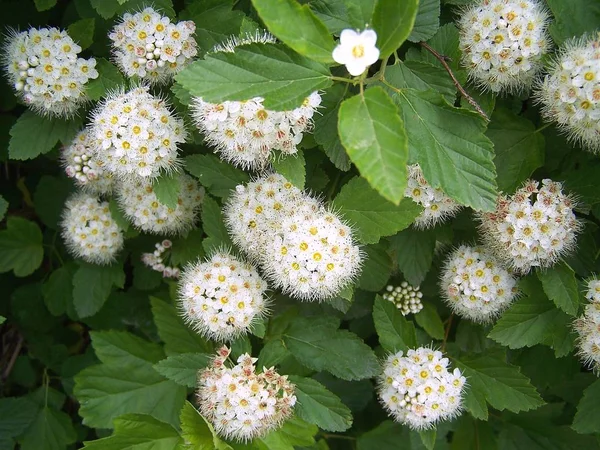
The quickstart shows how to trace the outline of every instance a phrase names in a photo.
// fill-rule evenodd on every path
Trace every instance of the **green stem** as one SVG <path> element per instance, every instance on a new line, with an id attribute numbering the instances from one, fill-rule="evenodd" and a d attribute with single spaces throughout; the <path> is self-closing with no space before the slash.
<path id="1" fill-rule="evenodd" d="M 536 133 L 540 132 L 549 127 L 553 124 L 552 122 L 548 122 L 536 129 L 535 132 Z"/>

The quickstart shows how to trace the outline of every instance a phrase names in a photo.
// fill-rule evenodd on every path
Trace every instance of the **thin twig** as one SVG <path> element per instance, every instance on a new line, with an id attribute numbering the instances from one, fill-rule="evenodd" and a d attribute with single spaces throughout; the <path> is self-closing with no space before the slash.
<path id="1" fill-rule="evenodd" d="M 487 114 L 483 111 L 479 104 L 467 93 L 455 76 L 447 62 L 447 61 L 451 59 L 444 55 L 442 55 L 425 42 L 420 42 L 420 45 L 427 50 L 437 59 L 438 59 L 450 76 L 454 83 L 456 87 L 464 98 L 469 102 L 482 117 L 489 121 Z"/>
<path id="2" fill-rule="evenodd" d="M 23 338 L 22 334 L 17 332 L 18 334 L 18 338 L 17 343 L 9 361 L 6 367 L 2 376 L 3 380 L 6 380 L 9 376 L 15 363 L 17 358 L 20 353 L 23 343 Z"/>
<path id="3" fill-rule="evenodd" d="M 449 334 L 452 324 L 452 320 L 454 316 L 454 313 L 452 313 L 449 317 L 447 323 L 445 331 L 445 333 L 442 345 L 442 352 L 446 351 L 445 350 L 446 344 Z"/>

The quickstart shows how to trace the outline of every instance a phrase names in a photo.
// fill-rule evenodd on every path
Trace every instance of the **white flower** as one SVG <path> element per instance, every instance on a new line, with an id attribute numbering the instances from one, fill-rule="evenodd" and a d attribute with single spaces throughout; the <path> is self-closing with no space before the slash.
<path id="1" fill-rule="evenodd" d="M 375 46 L 377 39 L 377 35 L 375 31 L 370 29 L 365 30 L 359 33 L 351 29 L 344 29 L 340 35 L 340 43 L 333 51 L 332 56 L 335 61 L 340 64 L 344 64 L 349 73 L 353 76 L 361 75 L 367 68 L 378 60 L 380 54 L 379 49 Z"/>
<path id="2" fill-rule="evenodd" d="M 386 288 L 386 292 L 382 294 L 383 299 L 387 300 L 393 303 L 401 312 L 405 316 L 409 314 L 416 314 L 423 309 L 422 299 L 423 295 L 418 286 L 414 287 L 410 285 L 404 280 L 399 286 L 387 285 Z"/>
<path id="3" fill-rule="evenodd" d="M 156 234 L 180 234 L 192 228 L 196 219 L 196 215 L 204 197 L 204 189 L 198 186 L 197 182 L 189 176 L 183 174 L 178 176 L 179 180 L 178 204 L 174 209 L 160 203 L 153 190 L 151 182 L 139 180 L 122 181 L 117 188 L 117 198 L 120 207 L 129 221 L 137 228 L 143 231 Z"/>
<path id="4" fill-rule="evenodd" d="M 423 212 L 417 217 L 414 223 L 417 228 L 423 229 L 432 227 L 441 222 L 456 215 L 462 206 L 448 196 L 439 188 L 433 188 L 424 177 L 422 170 L 418 164 L 408 166 L 409 176 L 407 182 L 407 187 L 405 191 L 405 197 L 411 198 L 415 202 L 424 208 Z"/>
<path id="5" fill-rule="evenodd" d="M 235 366 L 229 368 L 225 363 L 231 351 L 226 347 L 222 347 L 210 366 L 200 373 L 197 398 L 202 416 L 211 423 L 219 435 L 227 439 L 246 442 L 261 437 L 278 428 L 293 414 L 293 408 L 296 402 L 295 386 L 287 380 L 287 376 L 281 376 L 272 368 L 263 368 L 262 373 L 256 373 L 254 364 L 257 360 L 246 353 L 239 357 Z"/>
<path id="6" fill-rule="evenodd" d="M 472 247 L 461 245 L 448 256 L 441 277 L 440 287 L 444 300 L 456 314 L 479 323 L 487 323 L 504 311 L 517 296 L 517 279 L 503 268 L 495 258 L 480 247 Z"/>
<path id="7" fill-rule="evenodd" d="M 183 271 L 179 285 L 179 304 L 185 321 L 201 334 L 210 339 L 231 341 L 239 336 L 248 332 L 254 322 L 265 315 L 267 304 L 265 293 L 267 286 L 253 266 L 225 252 L 217 252 L 205 262 L 199 261 L 186 267 Z"/>
<path id="8" fill-rule="evenodd" d="M 69 177 L 74 179 L 76 184 L 86 192 L 98 195 L 111 194 L 114 184 L 114 178 L 111 172 L 105 170 L 104 165 L 93 156 L 98 150 L 101 142 L 91 138 L 87 128 L 77 134 L 70 145 L 63 147 L 60 159 L 66 173 Z"/>
<path id="9" fill-rule="evenodd" d="M 123 72 L 130 77 L 137 76 L 152 83 L 167 83 L 197 55 L 197 46 L 194 36 L 196 27 L 193 21 L 185 21 L 173 24 L 168 17 L 162 16 L 151 7 L 147 7 L 143 10 L 134 14 L 127 13 L 121 18 L 121 22 L 115 26 L 109 36 L 113 45 L 113 55 L 116 62 Z"/>
<path id="10" fill-rule="evenodd" d="M 587 366 L 593 369 L 595 373 L 600 373 L 600 303 L 596 302 L 592 302 L 585 306 L 584 314 L 574 321 L 574 328 L 578 335 L 577 343 L 579 348 L 578 354 L 583 360 Z"/>
<path id="11" fill-rule="evenodd" d="M 67 32 L 54 28 L 31 29 L 21 32 L 11 31 L 7 37 L 2 57 L 5 71 L 18 96 L 27 105 L 40 114 L 56 116 L 71 116 L 88 99 L 85 93 L 85 84 L 91 79 L 97 78 L 98 74 L 95 68 L 96 62 L 93 58 L 87 59 L 77 58 L 81 48 L 68 36 Z"/>
<path id="12" fill-rule="evenodd" d="M 186 134 L 183 121 L 172 113 L 164 100 L 153 96 L 148 91 L 148 87 L 137 87 L 126 93 L 121 90 L 112 93 L 93 111 L 90 131 L 91 137 L 101 142 L 94 155 L 97 161 L 119 178 L 154 178 L 159 176 L 162 171 L 170 171 L 177 167 L 178 144 L 185 142 Z"/>
<path id="13" fill-rule="evenodd" d="M 113 261 L 123 246 L 123 235 L 110 213 L 108 202 L 102 202 L 92 195 L 84 193 L 78 193 L 71 196 L 65 204 L 61 225 L 63 237 L 68 250 L 74 256 L 94 264 L 108 264 Z"/>
<path id="14" fill-rule="evenodd" d="M 155 244 L 155 249 L 153 253 L 144 253 L 141 255 L 141 259 L 144 264 L 153 270 L 161 272 L 164 278 L 179 278 L 180 270 L 178 267 L 167 265 L 165 260 L 168 258 L 168 251 L 172 246 L 172 242 L 167 239 Z"/>
<path id="15" fill-rule="evenodd" d="M 548 50 L 550 43 L 547 27 L 549 20 L 549 14 L 543 5 L 536 0 L 480 0 L 473 5 L 469 5 L 462 13 L 458 25 L 460 33 L 459 45 L 462 52 L 462 62 L 469 72 L 469 77 L 482 88 L 497 92 L 503 91 L 517 92 L 529 89 L 535 77 L 542 68 L 541 59 Z"/>
<path id="16" fill-rule="evenodd" d="M 597 38 L 585 37 L 567 42 L 561 49 L 558 56 L 548 74 L 540 85 L 537 93 L 538 99 L 542 106 L 542 113 L 547 120 L 556 122 L 561 130 L 566 133 L 571 140 L 580 142 L 584 148 L 595 153 L 600 152 L 600 42 Z"/>
<path id="17" fill-rule="evenodd" d="M 380 400 L 391 415 L 396 421 L 416 430 L 431 428 L 439 421 L 451 419 L 459 415 L 462 408 L 462 399 L 463 391 L 466 380 L 458 368 L 449 373 L 449 360 L 443 356 L 442 352 L 433 350 L 429 348 L 422 347 L 414 350 L 408 350 L 405 357 L 402 351 L 389 355 L 383 367 L 383 373 L 379 379 L 379 388 L 378 392 Z"/>
<path id="18" fill-rule="evenodd" d="M 524 275 L 533 267 L 550 267 L 562 256 L 574 248 L 576 244 L 576 236 L 581 227 L 573 211 L 574 205 L 573 199 L 562 192 L 562 184 L 548 179 L 543 179 L 541 188 L 537 181 L 528 180 L 515 194 L 509 197 L 502 195 L 498 198 L 496 209 L 493 213 L 479 213 L 480 227 L 480 236 L 496 258 L 512 269 Z"/>
<path id="19" fill-rule="evenodd" d="M 587 281 L 587 285 L 588 289 L 585 296 L 588 300 L 592 302 L 596 302 L 600 303 L 600 279 L 596 278 L 593 278 Z"/>

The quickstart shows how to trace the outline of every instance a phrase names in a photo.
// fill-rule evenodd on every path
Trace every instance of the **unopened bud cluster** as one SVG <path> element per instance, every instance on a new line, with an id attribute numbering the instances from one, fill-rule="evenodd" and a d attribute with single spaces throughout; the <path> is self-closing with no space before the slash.
<path id="1" fill-rule="evenodd" d="M 600 280 L 593 278 L 588 281 L 588 289 L 585 297 L 591 301 L 585 307 L 584 314 L 577 319 L 573 324 L 578 336 L 577 342 L 579 351 L 578 353 L 587 366 L 593 369 L 595 373 L 600 373 Z"/>
<path id="2" fill-rule="evenodd" d="M 379 380 L 379 397 L 384 406 L 396 421 L 417 430 L 431 428 L 439 421 L 451 419 L 459 414 L 462 408 L 462 400 L 463 390 L 466 380 L 458 368 L 451 372 L 449 370 L 449 360 L 443 356 L 442 352 L 427 348 L 409 349 L 405 356 L 402 351 L 389 355 L 383 366 L 383 372 Z"/>
<path id="3" fill-rule="evenodd" d="M 410 285 L 404 280 L 399 286 L 390 285 L 386 286 L 386 292 L 381 296 L 386 300 L 392 302 L 402 313 L 405 316 L 409 314 L 416 314 L 423 309 L 422 299 L 423 295 L 418 286 L 414 287 Z"/>
<path id="4" fill-rule="evenodd" d="M 180 269 L 176 267 L 172 267 L 166 264 L 165 260 L 168 255 L 165 255 L 172 246 L 172 242 L 166 239 L 161 242 L 155 244 L 155 249 L 153 253 L 145 253 L 141 255 L 142 262 L 153 270 L 161 272 L 164 278 L 178 278 L 180 274 Z"/>
<path id="5" fill-rule="evenodd" d="M 460 48 L 462 52 L 462 62 L 469 72 L 470 77 L 483 88 L 494 92 L 505 91 L 512 92 L 530 88 L 535 76 L 540 70 L 542 56 L 547 52 L 549 45 L 549 37 L 547 31 L 549 15 L 541 3 L 536 0 L 480 0 L 464 11 L 458 23 L 460 31 Z"/>
<path id="6" fill-rule="evenodd" d="M 274 368 L 263 368 L 262 373 L 256 373 L 255 363 L 257 359 L 245 353 L 237 359 L 237 364 L 230 369 L 225 363 L 231 351 L 226 347 L 222 347 L 210 366 L 199 374 L 197 397 L 203 417 L 209 421 L 219 435 L 225 438 L 244 442 L 264 436 L 269 432 L 278 428 L 293 414 L 293 408 L 296 402 L 295 386 L 287 380 L 286 376 L 279 375 Z"/>

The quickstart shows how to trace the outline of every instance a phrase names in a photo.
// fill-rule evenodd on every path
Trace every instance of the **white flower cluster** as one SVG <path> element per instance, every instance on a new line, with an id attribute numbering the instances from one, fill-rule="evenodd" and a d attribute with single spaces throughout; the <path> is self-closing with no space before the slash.
<path id="1" fill-rule="evenodd" d="M 108 36 L 113 43 L 113 52 L 115 60 L 123 72 L 130 77 L 137 76 L 152 83 L 162 83 L 170 81 L 174 75 L 186 66 L 198 52 L 194 35 L 196 27 L 193 21 L 184 21 L 177 23 L 172 23 L 168 17 L 162 16 L 152 8 L 148 7 L 143 10 L 134 14 L 126 13 Z"/>
<path id="2" fill-rule="evenodd" d="M 502 91 L 515 92 L 530 88 L 535 76 L 541 68 L 541 60 L 550 45 L 547 29 L 549 14 L 538 0 L 481 0 L 475 4 L 465 9 L 459 22 L 460 36 L 459 44 L 462 52 L 462 62 L 469 72 L 471 78 L 483 88 L 496 92 Z"/>
<path id="3" fill-rule="evenodd" d="M 414 287 L 404 281 L 398 286 L 390 285 L 386 286 L 386 292 L 382 294 L 383 299 L 392 302 L 401 312 L 405 316 L 409 314 L 416 314 L 423 309 L 422 299 L 423 295 L 419 287 Z"/>
<path id="4" fill-rule="evenodd" d="M 85 129 L 78 133 L 70 145 L 63 147 L 61 154 L 61 161 L 67 175 L 75 180 L 75 183 L 85 191 L 97 195 L 110 194 L 114 186 L 114 178 L 112 173 L 104 169 L 103 164 L 94 156 L 98 149 L 100 142 L 90 137 L 89 129 Z"/>
<path id="5" fill-rule="evenodd" d="M 360 269 L 361 255 L 359 248 L 353 242 L 352 230 L 316 200 L 294 187 L 282 175 L 272 174 L 258 179 L 245 186 L 238 186 L 224 210 L 226 224 L 233 239 L 247 254 L 261 265 L 266 275 L 277 288 L 281 288 L 283 292 L 304 300 L 323 300 L 334 296 L 356 277 Z"/>
<path id="6" fill-rule="evenodd" d="M 192 104 L 192 117 L 196 125 L 204 135 L 206 140 L 224 160 L 246 169 L 258 169 L 267 165 L 272 150 L 279 150 L 284 154 L 295 154 L 304 133 L 312 128 L 312 118 L 321 101 L 321 96 L 315 91 L 306 98 L 301 106 L 290 111 L 274 111 L 263 108 L 263 99 L 258 97 L 247 101 L 226 101 L 219 104 L 209 103 L 198 97 L 194 98 Z"/>
<path id="7" fill-rule="evenodd" d="M 113 261 L 123 246 L 124 239 L 121 231 L 112 217 L 109 208 L 108 202 L 102 202 L 92 195 L 84 193 L 76 193 L 66 201 L 61 224 L 64 241 L 70 253 L 77 257 L 94 264 L 107 264 Z"/>
<path id="8" fill-rule="evenodd" d="M 345 29 L 340 34 L 340 43 L 335 48 L 332 53 L 332 57 L 337 63 L 345 65 L 351 76 L 360 76 L 369 66 L 373 64 L 379 59 L 380 51 L 376 46 L 377 36 L 376 31 L 369 29 L 365 30 L 359 33 L 351 29 Z"/>
<path id="9" fill-rule="evenodd" d="M 585 148 L 595 152 L 600 151 L 600 39 L 584 38 L 566 43 L 562 49 L 550 72 L 541 84 L 538 91 L 538 98 L 542 105 L 542 112 L 546 119 L 557 122 L 560 128 L 568 134 L 569 138 L 581 142 Z"/>
<path id="10" fill-rule="evenodd" d="M 408 183 L 404 192 L 404 196 L 409 198 L 424 208 L 422 213 L 416 219 L 414 223 L 416 227 L 421 229 L 430 228 L 447 219 L 455 216 L 462 207 L 448 196 L 439 188 L 432 188 L 423 175 L 423 172 L 418 164 L 413 164 L 408 167 Z"/>
<path id="11" fill-rule="evenodd" d="M 444 358 L 442 352 L 423 347 L 414 350 L 409 349 L 405 357 L 402 351 L 389 355 L 384 365 L 382 374 L 379 381 L 379 397 L 383 404 L 396 421 L 417 430 L 432 428 L 438 421 L 450 419 L 460 414 L 462 406 L 462 400 L 463 390 L 466 380 L 457 367 L 451 374 L 448 369 L 449 363 L 448 358 Z"/>
<path id="12" fill-rule="evenodd" d="M 591 302 L 595 302 L 600 303 L 600 279 L 592 278 L 587 283 L 588 290 L 586 292 L 585 297 Z"/>
<path id="13" fill-rule="evenodd" d="M 141 180 L 123 181 L 117 188 L 117 198 L 120 207 L 129 221 L 136 227 L 143 231 L 158 234 L 179 234 L 193 227 L 197 212 L 202 202 L 204 195 L 204 191 L 193 178 L 183 174 L 178 176 L 179 180 L 179 186 L 177 206 L 172 208 L 160 203 L 153 189 L 151 182 Z"/>
<path id="14" fill-rule="evenodd" d="M 201 334 L 211 339 L 231 341 L 243 334 L 247 333 L 254 322 L 266 314 L 267 302 L 265 295 L 267 286 L 253 266 L 225 252 L 217 252 L 205 262 L 199 261 L 186 267 L 183 272 L 179 286 L 179 303 L 185 321 Z"/>
<path id="15" fill-rule="evenodd" d="M 172 242 L 166 239 L 161 242 L 155 244 L 155 249 L 153 253 L 142 253 L 141 258 L 142 262 L 153 270 L 161 272 L 164 278 L 179 278 L 180 272 L 180 268 L 168 266 L 165 262 L 166 255 L 164 255 L 172 246 Z"/>
<path id="16" fill-rule="evenodd" d="M 574 328 L 578 335 L 577 341 L 579 349 L 579 354 L 586 364 L 593 369 L 595 373 L 600 373 L 600 280 L 594 278 L 588 281 L 588 289 L 586 296 L 591 302 L 585 306 L 584 314 L 577 319 L 574 323 Z"/>
<path id="17" fill-rule="evenodd" d="M 264 436 L 269 432 L 280 427 L 292 414 L 296 399 L 294 394 L 295 386 L 287 380 L 286 376 L 279 375 L 273 368 L 268 369 L 264 368 L 262 373 L 256 373 L 254 364 L 256 359 L 247 354 L 240 355 L 234 368 L 229 368 L 224 364 L 231 351 L 226 347 L 222 347 L 218 352 L 210 367 L 200 373 L 197 397 L 201 413 L 213 426 L 220 436 L 246 442 Z"/>
<path id="18" fill-rule="evenodd" d="M 502 267 L 496 259 L 483 248 L 461 245 L 448 256 L 441 277 L 441 289 L 443 298 L 453 311 L 460 316 L 479 323 L 488 322 L 505 310 L 515 298 L 517 294 L 517 280 L 507 270 Z"/>
<path id="19" fill-rule="evenodd" d="M 171 171 L 177 166 L 177 145 L 185 141 L 186 135 L 183 120 L 172 114 L 165 101 L 150 94 L 147 87 L 136 87 L 128 92 L 118 91 L 112 93 L 94 110 L 90 132 L 92 138 L 101 142 L 94 156 L 105 168 L 119 178 L 154 178 L 159 176 L 162 170 Z"/>
<path id="20" fill-rule="evenodd" d="M 97 78 L 98 74 L 95 68 L 96 62 L 93 58 L 87 59 L 77 58 L 81 48 L 68 36 L 67 32 L 54 28 L 30 29 L 25 32 L 10 32 L 5 45 L 3 59 L 6 73 L 19 97 L 36 112 L 57 116 L 70 116 L 87 100 L 85 92 L 85 84 L 91 79 Z"/>
<path id="21" fill-rule="evenodd" d="M 573 211 L 574 201 L 562 192 L 562 184 L 545 178 L 540 185 L 537 181 L 529 180 L 510 197 L 499 196 L 495 212 L 480 214 L 480 235 L 495 257 L 508 267 L 524 275 L 533 267 L 548 267 L 554 264 L 559 257 L 574 248 L 576 244 L 576 238 L 580 225 Z"/>

